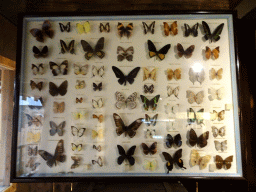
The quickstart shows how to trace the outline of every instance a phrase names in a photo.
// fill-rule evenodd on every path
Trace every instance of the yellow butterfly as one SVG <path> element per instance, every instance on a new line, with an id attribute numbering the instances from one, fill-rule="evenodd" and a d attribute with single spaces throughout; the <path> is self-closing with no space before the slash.
<path id="1" fill-rule="evenodd" d="M 54 102 L 53 105 L 53 112 L 56 113 L 63 113 L 65 109 L 65 102 L 57 103 L 59 102 Z"/>
<path id="2" fill-rule="evenodd" d="M 94 140 L 97 136 L 99 139 L 103 139 L 104 135 L 103 134 L 103 129 L 100 129 L 98 132 L 94 130 L 92 130 L 92 137 Z"/>
<path id="3" fill-rule="evenodd" d="M 71 143 L 72 149 L 72 151 L 76 151 L 74 150 L 81 151 L 82 149 L 82 144 L 79 144 L 77 145 L 73 143 Z"/>
<path id="4" fill-rule="evenodd" d="M 144 160 L 143 167 L 145 170 L 155 171 L 155 170 L 157 166 L 157 161 L 155 160 L 151 161 L 147 160 Z"/>
<path id="5" fill-rule="evenodd" d="M 210 81 L 211 80 L 212 80 L 216 78 L 218 80 L 222 79 L 223 69 L 223 68 L 218 69 L 220 70 L 216 70 L 213 68 L 211 68 L 209 72 Z"/>
<path id="6" fill-rule="evenodd" d="M 83 80 L 78 80 L 77 79 L 75 88 L 77 89 L 81 89 L 85 88 L 85 81 Z"/>
<path id="7" fill-rule="evenodd" d="M 87 33 L 91 31 L 91 27 L 89 22 L 87 21 L 83 24 L 77 23 L 76 26 L 77 32 L 80 33 L 78 34 Z"/>
<path id="8" fill-rule="evenodd" d="M 157 69 L 155 67 L 150 73 L 148 69 L 144 67 L 143 70 L 144 71 L 143 80 L 144 81 L 147 79 L 151 78 L 152 80 L 156 81 L 156 73 Z"/>
<path id="9" fill-rule="evenodd" d="M 27 142 L 29 143 L 33 143 L 31 142 L 35 143 L 39 142 L 41 137 L 41 136 L 40 132 L 39 132 L 35 134 L 31 132 L 28 132 L 27 135 Z"/>
<path id="10" fill-rule="evenodd" d="M 86 118 L 86 112 L 84 111 L 80 111 L 82 112 L 72 112 L 73 119 L 76 120 L 81 119 L 81 120 Z"/>
<path id="11" fill-rule="evenodd" d="M 197 150 L 193 149 L 192 151 L 191 149 L 190 162 L 190 163 L 192 167 L 196 165 L 199 165 L 200 170 L 205 169 L 209 162 L 211 158 L 211 156 L 209 155 L 203 156 L 201 157 L 198 152 Z"/>

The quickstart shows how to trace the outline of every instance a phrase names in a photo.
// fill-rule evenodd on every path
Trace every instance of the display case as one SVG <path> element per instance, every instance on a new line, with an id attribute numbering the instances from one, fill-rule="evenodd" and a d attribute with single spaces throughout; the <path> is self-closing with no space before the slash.
<path id="1" fill-rule="evenodd" d="M 129 14 L 81 15 L 24 15 L 22 21 L 19 33 L 21 37 L 18 52 L 12 152 L 12 181 L 43 181 L 58 179 L 73 179 L 117 177 L 186 178 L 196 177 L 233 178 L 243 178 L 242 165 L 238 88 L 232 13 L 200 13 L 146 14 L 134 12 Z"/>

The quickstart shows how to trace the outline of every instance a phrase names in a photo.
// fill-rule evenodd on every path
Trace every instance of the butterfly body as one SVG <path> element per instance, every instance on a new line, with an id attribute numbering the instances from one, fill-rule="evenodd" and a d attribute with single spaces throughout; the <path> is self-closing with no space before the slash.
<path id="1" fill-rule="evenodd" d="M 125 153 L 125 151 L 123 147 L 119 145 L 117 145 L 118 151 L 120 156 L 118 157 L 117 162 L 120 166 L 122 164 L 125 159 L 127 159 L 129 163 L 131 166 L 135 164 L 135 160 L 133 156 L 131 155 L 135 155 L 134 154 L 136 147 L 135 145 L 128 149 L 127 153 Z"/>
<path id="2" fill-rule="evenodd" d="M 150 25 L 148 25 L 144 22 L 142 22 L 144 30 L 144 34 L 148 34 L 146 33 L 150 32 L 153 34 L 154 34 L 155 22 L 154 20 Z"/>
<path id="3" fill-rule="evenodd" d="M 94 49 L 93 49 L 89 43 L 83 40 L 81 40 L 82 47 L 85 52 L 87 53 L 85 53 L 85 57 L 88 61 L 89 60 L 91 59 L 93 55 L 97 55 L 101 60 L 105 55 L 105 54 L 102 50 L 104 47 L 104 37 L 101 37 L 98 41 Z"/>
<path id="4" fill-rule="evenodd" d="M 50 68 L 52 71 L 53 76 L 58 76 L 59 74 L 66 75 L 67 75 L 68 67 L 68 60 L 65 60 L 59 65 L 51 61 L 49 62 Z"/>
<path id="5" fill-rule="evenodd" d="M 77 98 L 76 96 L 76 103 L 82 103 L 83 102 L 83 98 L 81 97 L 82 98 Z"/>
<path id="6" fill-rule="evenodd" d="M 74 50 L 75 52 L 74 48 L 75 40 L 72 40 L 68 45 L 62 40 L 60 40 L 61 50 L 60 54 L 61 52 L 63 54 L 69 52 L 72 54 L 74 54 Z"/>
<path id="7" fill-rule="evenodd" d="M 134 50 L 133 46 L 130 47 L 125 50 L 123 47 L 119 46 L 117 48 L 117 55 L 118 53 L 117 60 L 119 61 L 123 61 L 125 58 L 127 61 L 131 61 L 133 60 L 133 56 Z"/>
<path id="8" fill-rule="evenodd" d="M 144 95 L 140 95 L 141 99 L 142 103 L 143 101 L 143 106 L 146 111 L 148 111 L 149 107 L 152 106 L 150 107 L 154 110 L 152 111 L 156 110 L 158 101 L 159 101 L 160 95 L 157 95 L 150 100 L 145 97 Z"/>
<path id="9" fill-rule="evenodd" d="M 163 60 L 171 47 L 171 46 L 172 45 L 168 44 L 163 47 L 158 51 L 157 51 L 155 46 L 151 40 L 148 40 L 148 41 L 149 57 L 151 58 L 155 56 L 156 56 L 161 60 Z"/>
<path id="10" fill-rule="evenodd" d="M 70 30 L 70 22 L 68 22 L 66 26 L 64 24 L 60 23 L 59 24 L 61 32 L 68 31 L 66 32 L 70 32 L 71 28 Z"/>
<path id="11" fill-rule="evenodd" d="M 118 27 L 117 25 L 118 33 L 120 37 L 127 36 L 128 39 L 132 34 L 133 27 L 133 23 L 130 23 L 125 27 L 122 23 L 118 22 Z"/>
<path id="12" fill-rule="evenodd" d="M 196 23 L 196 24 L 192 26 L 192 28 L 187 24 L 186 23 L 184 24 L 185 30 L 185 37 L 187 37 L 191 34 L 195 37 L 199 36 L 198 35 L 198 31 L 199 23 Z"/>
<path id="13" fill-rule="evenodd" d="M 134 80 L 136 77 L 140 69 L 140 67 L 137 67 L 132 70 L 127 76 L 123 74 L 123 72 L 118 68 L 114 66 L 112 66 L 112 69 L 115 74 L 115 75 L 118 79 L 119 77 L 118 82 L 120 85 L 124 85 L 125 86 L 127 81 L 128 82 L 131 84 L 133 84 Z"/>
<path id="14" fill-rule="evenodd" d="M 204 21 L 202 21 L 202 23 L 205 34 L 204 36 L 205 40 L 209 40 L 208 39 L 210 40 L 210 44 L 214 39 L 215 42 L 219 40 L 220 39 L 220 35 L 223 29 L 224 25 L 224 23 L 223 23 L 218 26 L 217 27 L 213 32 L 212 34 L 208 24 Z"/>
<path id="15" fill-rule="evenodd" d="M 28 156 L 36 156 L 38 152 L 38 146 L 32 147 L 33 146 L 28 146 Z"/>
<path id="16" fill-rule="evenodd" d="M 106 22 L 105 27 L 101 22 L 99 27 L 101 34 L 103 31 L 110 32 L 110 26 L 108 22 L 107 24 Z"/>

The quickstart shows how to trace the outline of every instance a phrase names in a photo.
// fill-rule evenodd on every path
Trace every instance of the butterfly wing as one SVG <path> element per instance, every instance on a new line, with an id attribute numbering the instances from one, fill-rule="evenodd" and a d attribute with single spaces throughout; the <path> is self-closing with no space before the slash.
<path id="1" fill-rule="evenodd" d="M 136 77 L 140 69 L 140 67 L 138 67 L 134 68 L 126 77 L 126 80 L 131 84 L 133 84 L 134 80 Z"/>
<path id="2" fill-rule="evenodd" d="M 172 171 L 173 167 L 174 160 L 169 153 L 165 152 L 162 152 L 162 153 L 164 157 L 167 162 L 166 165 L 168 172 L 166 173 L 169 173 L 169 171 Z"/>
<path id="3" fill-rule="evenodd" d="M 221 169 L 224 163 L 224 161 L 222 157 L 218 155 L 217 154 L 215 158 L 216 166 L 217 169 Z"/>
<path id="4" fill-rule="evenodd" d="M 160 49 L 157 53 L 158 58 L 161 60 L 162 60 L 166 57 L 165 56 L 171 47 L 171 46 L 172 45 L 168 44 L 166 45 Z"/>
<path id="5" fill-rule="evenodd" d="M 174 137 L 174 142 L 178 148 L 179 147 L 182 145 L 181 136 L 182 135 L 178 134 Z"/>
<path id="6" fill-rule="evenodd" d="M 69 49 L 65 42 L 62 40 L 60 40 L 61 50 L 62 55 L 63 54 L 69 51 Z"/>
<path id="7" fill-rule="evenodd" d="M 151 58 L 155 56 L 156 56 L 157 52 L 156 48 L 152 41 L 150 40 L 148 40 L 148 44 L 149 54 L 150 59 Z"/>
<path id="8" fill-rule="evenodd" d="M 174 142 L 174 141 L 173 137 L 169 134 L 167 134 L 166 141 L 166 146 L 169 148 L 171 148 Z"/>
<path id="9" fill-rule="evenodd" d="M 199 160 L 199 166 L 200 170 L 205 169 L 209 162 L 210 162 L 211 156 L 209 155 L 205 155 L 207 156 L 200 157 Z"/>
<path id="10" fill-rule="evenodd" d="M 175 36 L 176 34 L 177 36 L 178 32 L 177 21 L 174 21 L 171 25 L 170 29 L 171 29 L 170 33 Z"/>
<path id="11" fill-rule="evenodd" d="M 125 101 L 127 105 L 130 109 L 132 109 L 136 108 L 137 104 L 136 103 L 137 93 L 135 92 L 131 94 Z"/>
<path id="12" fill-rule="evenodd" d="M 134 154 L 136 147 L 135 145 L 133 146 L 129 149 L 128 150 L 126 156 L 128 160 L 130 165 L 134 165 L 135 163 L 135 161 L 134 157 L 131 156 L 134 155 Z"/>
<path id="13" fill-rule="evenodd" d="M 85 58 L 88 60 L 90 60 L 94 53 L 94 51 L 90 44 L 86 41 L 82 40 L 81 39 L 81 44 L 84 51 L 85 53 L 86 51 L 85 56 Z"/>
<path id="14" fill-rule="evenodd" d="M 42 30 L 43 34 L 44 34 L 51 38 L 53 37 L 54 33 L 53 29 L 51 29 L 51 25 L 49 21 L 47 20 L 45 21 L 44 22 L 42 26 Z"/>
<path id="15" fill-rule="evenodd" d="M 142 103 L 143 101 L 143 106 L 146 111 L 148 111 L 149 106 L 150 102 L 144 95 L 140 95 L 141 99 Z"/>
<path id="16" fill-rule="evenodd" d="M 122 71 L 118 68 L 114 66 L 112 66 L 112 69 L 115 74 L 116 77 L 119 78 L 118 82 L 120 85 L 124 84 L 125 86 L 126 82 L 126 78 Z"/>
<path id="17" fill-rule="evenodd" d="M 198 142 L 197 140 L 198 145 L 202 148 L 206 146 L 207 145 L 207 141 L 209 137 L 209 131 L 206 132 L 202 134 L 198 137 Z"/>
<path id="18" fill-rule="evenodd" d="M 198 36 L 198 31 L 199 23 L 197 23 L 192 27 L 191 32 L 195 38 L 196 37 Z"/>
<path id="19" fill-rule="evenodd" d="M 51 126 L 50 133 L 51 137 L 52 136 L 56 134 L 57 132 L 57 126 L 55 122 L 51 121 L 50 122 L 50 128 Z"/>
<path id="20" fill-rule="evenodd" d="M 195 146 L 197 144 L 198 138 L 196 132 L 195 133 L 194 129 L 191 128 L 190 132 L 189 133 L 189 143 L 191 146 Z"/>
<path id="21" fill-rule="evenodd" d="M 224 163 L 226 167 L 226 169 L 230 169 L 231 168 L 231 164 L 233 161 L 233 155 L 228 157 L 224 160 Z"/>
<path id="22" fill-rule="evenodd" d="M 34 64 L 32 64 L 31 70 L 32 68 L 33 75 L 37 75 L 39 71 L 39 68 Z"/>
<path id="23" fill-rule="evenodd" d="M 225 110 L 223 110 L 219 112 L 218 115 L 218 121 L 224 120 L 225 116 Z"/>
<path id="24" fill-rule="evenodd" d="M 211 53 L 212 53 L 210 48 L 207 46 L 206 45 L 205 55 L 206 59 L 210 59 L 211 55 Z"/>
<path id="25" fill-rule="evenodd" d="M 127 127 L 125 131 L 129 136 L 131 138 L 133 138 L 136 134 L 136 130 L 139 128 L 143 121 L 142 122 L 143 118 L 140 118 L 136 120 L 128 126 Z"/>
<path id="26" fill-rule="evenodd" d="M 187 169 L 184 167 L 184 165 L 182 158 L 181 160 L 182 154 L 182 149 L 179 149 L 179 150 L 175 152 L 173 158 L 175 163 L 181 168 Z"/>
<path id="27" fill-rule="evenodd" d="M 223 29 L 224 25 L 224 23 L 221 24 L 216 28 L 212 34 L 212 39 L 215 39 L 213 40 L 218 41 L 220 39 L 220 35 Z"/>
<path id="28" fill-rule="evenodd" d="M 123 121 L 119 115 L 115 113 L 114 112 L 113 117 L 115 122 L 116 128 L 116 132 L 119 137 L 123 132 L 127 131 L 126 130 L 126 126 L 125 126 Z"/>
<path id="29" fill-rule="evenodd" d="M 197 150 L 193 149 L 191 151 L 190 160 L 190 164 L 192 167 L 196 165 L 199 165 L 199 162 L 200 156 Z"/>
<path id="30" fill-rule="evenodd" d="M 126 154 L 125 151 L 123 147 L 119 145 L 117 145 L 118 151 L 120 156 L 118 157 L 117 162 L 120 166 L 126 158 Z"/>
<path id="31" fill-rule="evenodd" d="M 35 37 L 37 41 L 41 42 L 45 42 L 44 41 L 42 30 L 34 28 L 30 30 L 30 33 Z"/>
<path id="32" fill-rule="evenodd" d="M 157 95 L 149 101 L 149 105 L 151 106 L 153 111 L 157 108 L 157 104 L 159 100 L 160 96 L 161 95 Z"/>
<path id="33" fill-rule="evenodd" d="M 183 47 L 180 43 L 177 44 L 178 56 L 181 57 L 184 55 L 185 51 Z"/>
<path id="34" fill-rule="evenodd" d="M 191 57 L 193 52 L 195 48 L 195 45 L 191 45 L 191 46 L 187 48 L 184 52 L 184 54 L 187 58 Z"/>
<path id="35" fill-rule="evenodd" d="M 163 22 L 164 26 L 164 32 L 166 36 L 169 36 L 170 30 L 170 28 L 167 22 Z"/>
<path id="36" fill-rule="evenodd" d="M 204 21 L 202 21 L 202 25 L 204 30 L 205 35 L 204 36 L 205 40 L 206 40 L 210 39 L 210 43 L 211 41 L 212 36 L 211 31 L 208 24 Z"/>
<path id="37" fill-rule="evenodd" d="M 217 47 L 216 48 L 212 50 L 212 54 L 214 59 L 218 59 L 219 58 L 219 54 L 220 50 L 219 52 L 219 46 Z"/>
<path id="38" fill-rule="evenodd" d="M 188 98 L 188 102 L 191 104 L 195 102 L 195 93 L 193 91 L 187 90 L 186 93 L 186 98 Z"/>
<path id="39" fill-rule="evenodd" d="M 104 47 L 104 37 L 101 37 L 98 41 L 95 47 L 95 51 L 94 51 L 97 56 L 102 59 L 105 55 L 105 54 L 102 50 Z"/>
<path id="40" fill-rule="evenodd" d="M 54 163 L 55 164 L 56 164 L 56 160 L 55 157 L 46 151 L 42 150 L 40 150 L 38 151 L 40 156 L 45 160 L 47 165 L 50 167 L 52 167 Z"/>
<path id="41" fill-rule="evenodd" d="M 60 123 L 57 127 L 57 132 L 59 136 L 63 136 L 63 132 L 65 132 L 63 130 L 66 124 L 66 121 L 64 121 Z"/>

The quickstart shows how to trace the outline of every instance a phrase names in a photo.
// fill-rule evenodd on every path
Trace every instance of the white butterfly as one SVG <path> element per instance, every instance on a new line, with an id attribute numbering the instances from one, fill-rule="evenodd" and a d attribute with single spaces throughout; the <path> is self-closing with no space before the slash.
<path id="1" fill-rule="evenodd" d="M 126 100 L 125 98 L 121 93 L 117 91 L 116 94 L 115 92 L 117 102 L 116 102 L 115 106 L 119 109 L 121 109 L 123 106 L 128 107 L 131 109 L 132 109 L 136 108 L 137 104 L 136 103 L 137 94 L 136 92 L 132 93 Z"/>
<path id="2" fill-rule="evenodd" d="M 204 95 L 204 91 L 201 91 L 196 94 L 192 91 L 188 90 L 187 91 L 186 98 L 188 98 L 188 102 L 191 104 L 195 102 L 198 104 L 201 104 L 203 101 Z"/>
<path id="3" fill-rule="evenodd" d="M 39 75 L 45 74 L 44 73 L 44 67 L 42 63 L 37 66 L 34 64 L 32 64 L 32 71 L 34 75 L 40 74 Z"/>
<path id="4" fill-rule="evenodd" d="M 86 111 L 82 111 L 80 112 L 72 112 L 72 115 L 74 120 L 78 120 L 81 119 L 81 120 L 86 118 Z"/>
<path id="5" fill-rule="evenodd" d="M 225 89 L 223 88 L 225 87 L 222 87 L 219 89 L 210 88 L 209 87 L 208 92 L 210 95 L 208 97 L 210 101 L 213 101 L 215 99 L 221 100 L 223 98 Z"/>
<path id="6" fill-rule="evenodd" d="M 155 170 L 157 166 L 157 161 L 155 160 L 150 161 L 145 159 L 143 164 L 143 168 L 146 170 L 148 170 L 155 171 Z"/>
<path id="7" fill-rule="evenodd" d="M 191 67 L 189 70 L 189 80 L 194 84 L 197 80 L 201 85 L 202 83 L 203 82 L 205 78 L 205 73 L 203 68 L 200 72 L 194 72 L 194 71 Z"/>
<path id="8" fill-rule="evenodd" d="M 191 151 L 190 160 L 190 164 L 192 167 L 196 165 L 199 165 L 200 170 L 205 169 L 210 161 L 211 157 L 210 155 L 202 156 L 201 157 L 197 150 L 193 149 Z"/>
<path id="9" fill-rule="evenodd" d="M 222 142 L 216 141 L 215 139 L 214 144 L 215 142 L 215 147 L 217 151 L 222 151 L 223 152 L 227 150 L 227 140 L 226 140 Z"/>
<path id="10" fill-rule="evenodd" d="M 92 100 L 92 104 L 93 108 L 102 108 L 103 106 L 103 101 L 101 97 L 98 101 L 97 101 L 93 99 Z"/>
<path id="11" fill-rule="evenodd" d="M 151 129 L 147 129 L 145 136 L 147 138 L 151 138 L 152 139 L 156 136 L 156 132 L 155 129 L 149 130 Z"/>
<path id="12" fill-rule="evenodd" d="M 179 90 L 179 86 L 177 86 L 177 87 L 173 89 L 172 87 L 168 85 L 167 88 L 167 94 L 169 98 L 172 94 L 173 95 L 177 98 L 178 98 Z"/>
<path id="13" fill-rule="evenodd" d="M 213 136 L 216 138 L 218 135 L 222 137 L 225 136 L 226 128 L 225 130 L 226 126 L 224 126 L 218 129 L 217 127 L 213 126 L 212 127 Z"/>
<path id="14" fill-rule="evenodd" d="M 76 75 L 83 74 L 81 75 L 86 75 L 88 72 L 89 65 L 87 64 L 80 67 L 79 65 L 75 64 L 74 65 L 74 72 Z"/>
<path id="15" fill-rule="evenodd" d="M 179 110 L 179 104 L 172 105 L 168 103 L 167 104 L 166 106 L 165 104 L 166 111 L 165 109 L 166 114 L 176 114 Z"/>
<path id="16" fill-rule="evenodd" d="M 174 119 L 169 119 L 169 121 L 167 121 L 166 131 L 167 129 L 167 131 L 171 131 L 176 130 L 178 126 L 178 122 Z"/>
<path id="17" fill-rule="evenodd" d="M 210 112 L 210 117 L 211 121 L 218 120 L 219 121 L 224 120 L 225 114 L 225 110 L 223 110 L 219 112 L 218 112 L 214 110 L 212 111 L 214 112 Z"/>
<path id="18" fill-rule="evenodd" d="M 97 75 L 101 77 L 104 75 L 104 66 L 102 66 L 99 68 L 97 68 L 97 67 L 93 65 L 92 68 L 92 77 L 95 77 Z"/>

